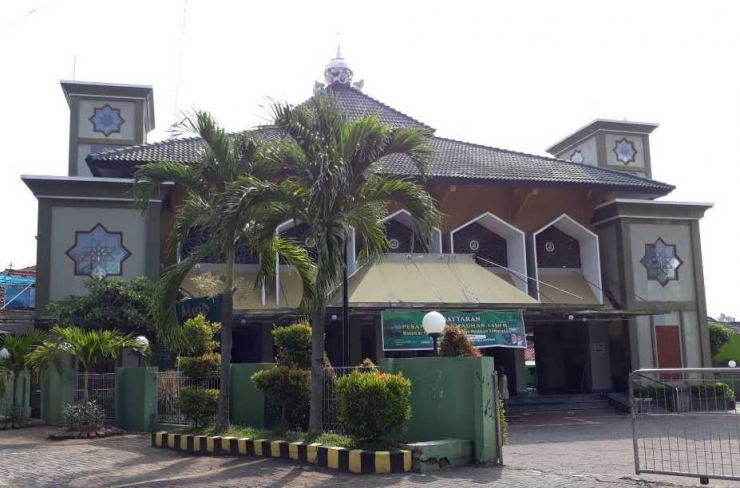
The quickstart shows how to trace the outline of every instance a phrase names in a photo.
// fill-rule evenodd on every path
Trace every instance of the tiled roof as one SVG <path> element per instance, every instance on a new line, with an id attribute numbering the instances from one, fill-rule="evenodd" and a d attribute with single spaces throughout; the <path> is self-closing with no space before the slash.
<path id="1" fill-rule="evenodd" d="M 432 178 L 473 181 L 526 182 L 544 184 L 569 184 L 599 186 L 632 191 L 666 194 L 675 187 L 657 181 L 621 172 L 571 162 L 553 158 L 528 154 L 438 137 L 434 137 L 431 143 L 434 153 L 427 175 Z M 86 158 L 97 176 L 111 176 L 116 170 L 129 172 L 131 166 L 141 163 L 163 160 L 190 162 L 197 161 L 201 141 L 197 138 L 184 138 L 134 146 L 90 155 Z M 353 88 L 330 88 L 331 92 L 351 120 L 367 115 L 376 114 L 381 122 L 397 127 L 405 126 L 430 127 L 380 102 Z M 397 156 L 382 161 L 378 172 L 386 174 L 415 176 L 419 173 L 408 158 Z M 271 139 L 279 136 L 274 128 L 263 127 L 247 132 L 258 137 Z"/>

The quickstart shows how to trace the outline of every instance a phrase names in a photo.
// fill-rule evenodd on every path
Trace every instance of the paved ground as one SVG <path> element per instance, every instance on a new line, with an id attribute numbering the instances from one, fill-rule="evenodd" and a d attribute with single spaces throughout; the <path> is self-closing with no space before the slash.
<path id="1" fill-rule="evenodd" d="M 630 423 L 626 417 L 608 416 L 582 419 L 566 418 L 529 418 L 521 422 L 514 422 L 511 428 L 511 445 L 505 449 L 505 467 L 474 467 L 446 470 L 433 475 L 372 475 L 360 476 L 336 473 L 307 466 L 296 466 L 284 461 L 249 458 L 222 458 L 192 457 L 167 450 L 150 448 L 148 436 L 127 436 L 89 441 L 85 440 L 50 442 L 43 439 L 48 429 L 40 427 L 18 431 L 0 432 L 0 486 L 21 487 L 118 487 L 129 486 L 153 487 L 186 486 L 229 487 L 380 487 L 457 488 L 466 486 L 483 487 L 570 487 L 693 486 L 693 480 L 670 478 L 633 479 L 632 470 Z"/>

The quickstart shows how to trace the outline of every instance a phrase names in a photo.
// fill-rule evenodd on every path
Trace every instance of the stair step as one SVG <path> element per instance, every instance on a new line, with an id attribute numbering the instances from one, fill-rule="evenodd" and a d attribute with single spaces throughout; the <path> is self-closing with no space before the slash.
<path id="1" fill-rule="evenodd" d="M 586 409 L 555 410 L 518 411 L 511 410 L 510 415 L 512 417 L 531 417 L 549 415 L 557 414 L 566 415 L 581 415 L 586 413 L 591 415 L 596 414 L 614 414 L 615 412 L 614 408 L 608 407 L 609 408 Z"/>
<path id="2" fill-rule="evenodd" d="M 561 410 L 583 410 L 594 409 L 611 408 L 610 404 L 606 401 L 594 401 L 590 402 L 564 403 L 559 404 L 515 405 L 508 404 L 511 411 L 531 411 L 554 410 L 552 411 Z"/>

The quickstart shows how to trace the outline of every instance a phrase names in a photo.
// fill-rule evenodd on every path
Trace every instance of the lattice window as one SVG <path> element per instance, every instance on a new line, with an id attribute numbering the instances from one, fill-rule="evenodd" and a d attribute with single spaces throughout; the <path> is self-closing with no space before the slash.
<path id="1" fill-rule="evenodd" d="M 581 268 L 580 248 L 579 241 L 563 232 L 552 225 L 537 236 L 537 257 L 538 267 L 543 268 Z"/>
<path id="2" fill-rule="evenodd" d="M 185 241 L 181 246 L 180 253 L 181 259 L 184 259 L 191 255 L 194 251 L 207 242 L 209 236 L 203 228 L 195 228 L 190 233 Z M 256 254 L 252 253 L 250 249 L 243 245 L 239 245 L 236 250 L 235 263 L 240 264 L 259 264 L 259 258 Z M 224 263 L 224 256 L 216 254 L 209 254 L 199 261 L 203 263 Z"/>
<path id="3" fill-rule="evenodd" d="M 422 243 L 418 238 L 414 238 L 414 234 L 412 230 L 396 220 L 391 220 L 385 223 L 386 235 L 389 242 L 388 253 L 402 253 L 417 252 L 424 252 L 424 247 Z M 413 250 L 412 248 L 413 241 Z"/>
<path id="4" fill-rule="evenodd" d="M 477 223 L 473 223 L 455 232 L 454 237 L 454 247 L 453 252 L 460 254 L 473 254 L 485 260 L 478 260 L 478 264 L 487 267 L 496 267 L 489 262 L 495 263 L 501 266 L 508 267 L 507 248 L 507 243 L 505 239 Z"/>

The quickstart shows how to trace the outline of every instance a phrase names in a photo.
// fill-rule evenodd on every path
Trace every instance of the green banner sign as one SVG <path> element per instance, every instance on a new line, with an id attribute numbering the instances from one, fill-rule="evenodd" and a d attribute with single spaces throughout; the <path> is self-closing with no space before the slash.
<path id="1" fill-rule="evenodd" d="M 222 294 L 215 297 L 206 297 L 187 299 L 176 304 L 176 312 L 178 320 L 181 323 L 202 314 L 211 322 L 221 322 L 222 312 Z"/>
<path id="2" fill-rule="evenodd" d="M 440 311 L 446 318 L 447 325 L 463 327 L 474 345 L 479 348 L 497 347 L 520 348 L 526 348 L 526 338 L 523 317 L 521 311 L 490 311 L 472 312 Z M 422 325 L 422 320 L 427 311 L 403 310 L 387 310 L 382 312 L 383 349 L 387 351 L 418 350 L 433 350 L 433 341 L 425 332 Z"/>

